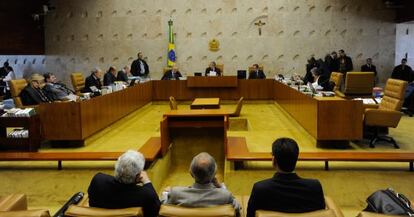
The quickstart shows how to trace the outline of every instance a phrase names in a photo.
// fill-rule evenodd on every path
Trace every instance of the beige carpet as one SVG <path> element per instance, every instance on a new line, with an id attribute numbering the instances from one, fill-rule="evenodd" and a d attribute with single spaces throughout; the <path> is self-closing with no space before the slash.
<path id="1" fill-rule="evenodd" d="M 56 171 L 57 162 L 0 162 L 0 195 L 17 192 L 26 193 L 29 198 L 29 207 L 34 208 L 49 208 L 53 214 L 72 194 L 78 191 L 86 192 L 91 178 L 98 171 L 112 174 L 114 162 L 63 162 L 64 170 Z M 323 171 L 323 162 L 308 163 L 300 162 L 297 171 L 301 176 L 320 179 L 326 194 L 334 198 L 347 216 L 353 216 L 365 206 L 365 198 L 374 191 L 381 188 L 392 187 L 398 191 L 405 193 L 409 198 L 414 199 L 414 172 L 407 172 L 408 164 L 394 163 L 330 163 L 331 171 Z M 201 151 L 207 151 L 217 158 L 219 168 L 218 175 L 235 195 L 246 195 L 250 193 L 253 182 L 272 176 L 273 172 L 269 163 L 249 163 L 247 169 L 242 171 L 235 171 L 230 168 L 230 163 L 225 161 L 222 151 L 222 141 L 220 136 L 209 136 L 199 132 L 194 132 L 187 136 L 178 133 L 174 141 L 174 145 L 171 156 L 171 162 L 169 167 L 163 168 L 168 177 L 157 187 L 160 191 L 164 186 L 181 185 L 191 185 L 192 179 L 188 172 L 189 164 L 193 155 Z M 241 130 L 236 126 L 234 130 L 228 132 L 229 136 L 245 136 L 249 147 L 253 151 L 269 151 L 272 143 L 276 138 L 285 136 L 293 138 L 299 143 L 301 151 L 325 151 L 316 147 L 315 141 L 305 130 L 274 103 L 262 102 L 257 103 L 247 102 L 243 107 L 240 119 L 247 119 L 247 130 Z M 170 109 L 166 103 L 152 103 L 139 110 L 89 138 L 84 147 L 53 149 L 45 146 L 41 151 L 124 151 L 130 149 L 138 149 L 150 136 L 159 136 L 159 122 L 163 113 Z M 403 117 L 397 129 L 391 129 L 390 134 L 395 137 L 401 147 L 401 151 L 414 151 L 413 118 Z M 391 145 L 381 144 L 374 149 L 369 149 L 366 143 L 359 143 L 349 145 L 349 150 L 384 151 L 396 151 Z M 222 108 L 230 110 L 234 109 L 234 104 L 224 104 Z M 158 175 L 152 167 L 151 179 L 156 179 Z M 187 104 L 180 104 L 178 109 L 189 109 Z"/>

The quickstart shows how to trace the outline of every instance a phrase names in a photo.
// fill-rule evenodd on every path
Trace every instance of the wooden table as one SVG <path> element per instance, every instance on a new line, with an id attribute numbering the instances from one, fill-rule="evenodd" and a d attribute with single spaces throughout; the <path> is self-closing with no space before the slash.
<path id="1" fill-rule="evenodd" d="M 206 76 L 207 77 L 199 76 L 188 76 L 187 79 L 187 87 L 194 88 L 200 88 L 221 87 L 232 87 L 234 88 L 238 86 L 238 81 L 237 76 L 216 76 L 212 77 Z"/>
<path id="2" fill-rule="evenodd" d="M 220 107 L 220 99 L 218 98 L 196 98 L 192 103 L 190 106 L 191 109 L 219 109 Z"/>
<path id="3" fill-rule="evenodd" d="M 173 128 L 222 128 L 224 135 L 224 143 L 226 148 L 227 140 L 227 130 L 229 126 L 228 116 L 229 118 L 229 112 L 221 109 L 205 109 L 201 110 L 172 110 L 164 114 L 162 120 L 160 124 L 161 144 L 161 151 L 162 155 L 166 154 L 171 143 L 171 139 L 170 129 Z"/>

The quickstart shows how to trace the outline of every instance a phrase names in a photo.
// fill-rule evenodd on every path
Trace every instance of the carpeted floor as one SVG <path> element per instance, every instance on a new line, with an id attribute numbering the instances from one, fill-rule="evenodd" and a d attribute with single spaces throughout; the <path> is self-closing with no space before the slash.
<path id="1" fill-rule="evenodd" d="M 53 214 L 73 194 L 78 191 L 86 192 L 91 178 L 98 171 L 112 174 L 114 162 L 63 162 L 64 170 L 56 171 L 57 162 L 0 162 L 0 195 L 19 192 L 28 194 L 30 208 L 49 208 Z M 391 187 L 398 191 L 405 193 L 409 198 L 414 199 L 414 172 L 407 172 L 408 165 L 400 163 L 330 163 L 331 171 L 323 171 L 323 162 L 299 162 L 297 171 L 300 176 L 319 179 L 322 183 L 325 193 L 333 198 L 343 210 L 346 216 L 355 216 L 365 205 L 365 200 L 368 195 L 377 189 Z M 235 195 L 248 195 L 254 182 L 262 179 L 271 177 L 273 173 L 270 163 L 249 163 L 246 170 L 238 171 L 231 170 L 230 162 L 224 161 L 222 136 L 201 131 L 196 131 L 185 134 L 177 133 L 172 150 L 171 161 L 165 180 L 157 188 L 159 194 L 165 186 L 190 185 L 192 180 L 188 170 L 191 159 L 197 152 L 206 151 L 210 153 L 216 158 L 219 167 L 218 176 Z M 297 123 L 288 116 L 277 104 L 266 102 L 247 102 L 243 107 L 241 117 L 233 119 L 233 123 L 228 136 L 245 136 L 250 150 L 255 151 L 269 151 L 272 143 L 276 138 L 284 136 L 293 138 L 299 143 L 301 151 L 322 151 L 326 150 L 315 146 L 316 141 Z M 152 103 L 126 117 L 109 127 L 87 139 L 84 147 L 72 148 L 53 148 L 46 146 L 40 151 L 124 151 L 130 149 L 138 149 L 150 136 L 159 136 L 159 122 L 163 113 L 169 110 L 167 103 Z M 390 129 L 391 136 L 395 137 L 401 147 L 400 151 L 414 151 L 414 137 L 413 130 L 414 118 L 403 117 L 397 129 Z M 381 144 L 374 149 L 370 149 L 366 142 L 351 143 L 346 149 L 353 150 L 380 151 L 396 151 L 391 145 Z M 222 108 L 230 110 L 234 109 L 234 104 L 224 104 Z M 188 104 L 180 104 L 178 109 L 189 109 Z M 153 171 L 151 179 L 156 179 L 157 173 Z"/>

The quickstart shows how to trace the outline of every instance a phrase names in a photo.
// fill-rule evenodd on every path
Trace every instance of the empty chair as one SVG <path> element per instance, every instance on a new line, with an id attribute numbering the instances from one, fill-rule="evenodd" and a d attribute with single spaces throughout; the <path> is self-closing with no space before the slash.
<path id="1" fill-rule="evenodd" d="M 348 72 L 346 75 L 345 81 L 344 94 L 347 95 L 371 95 L 375 80 L 375 76 L 374 72 Z"/>
<path id="2" fill-rule="evenodd" d="M 76 94 L 79 95 L 81 93 L 85 86 L 85 80 L 83 74 L 79 72 L 76 72 L 71 74 L 71 78 L 72 84 Z"/>
<path id="3" fill-rule="evenodd" d="M 399 147 L 393 138 L 388 136 L 379 136 L 379 128 L 388 127 L 397 127 L 402 115 L 401 108 L 404 101 L 405 90 L 407 86 L 407 82 L 402 80 L 394 79 L 388 79 L 384 91 L 384 96 L 382 100 L 377 109 L 368 108 L 365 112 L 364 119 L 364 124 L 374 128 L 374 134 L 371 139 L 370 143 L 370 147 L 373 148 L 375 147 L 375 143 L 379 141 L 384 141 L 389 142 L 393 144 L 395 148 L 399 148 Z"/>
<path id="4" fill-rule="evenodd" d="M 28 83 L 27 82 L 25 79 L 19 79 L 17 80 L 11 80 L 10 83 L 10 87 L 11 95 L 13 99 L 16 106 L 17 107 L 23 107 L 23 105 L 20 96 L 19 96 L 21 91 L 26 87 Z"/>
<path id="5" fill-rule="evenodd" d="M 224 205 L 208 207 L 198 208 L 189 208 L 180 206 L 172 205 L 162 205 L 160 209 L 159 216 L 162 217 L 232 217 L 236 216 L 236 212 L 233 206 L 231 205 Z"/>
<path id="6" fill-rule="evenodd" d="M 302 213 L 287 213 L 272 211 L 257 210 L 256 213 L 256 217 L 288 217 L 286 216 L 293 217 L 343 217 L 343 213 L 342 212 L 337 206 L 332 199 L 326 196 L 325 195 L 325 200 L 326 208 L 323 210 L 319 210 L 310 212 Z"/>
<path id="7" fill-rule="evenodd" d="M 169 97 L 169 101 L 170 109 L 172 110 L 176 110 L 178 109 L 176 100 L 174 100 L 176 99 L 172 96 Z"/>
<path id="8" fill-rule="evenodd" d="M 340 90 L 342 83 L 343 78 L 343 74 L 338 72 L 332 72 L 330 77 L 330 81 L 334 82 L 335 84 L 334 89 L 333 87 L 333 91 L 337 91 Z"/>
<path id="9" fill-rule="evenodd" d="M 243 99 L 245 98 L 241 97 L 238 102 L 236 106 L 235 111 L 229 114 L 230 117 L 236 117 L 240 116 L 241 111 L 243 103 Z"/>

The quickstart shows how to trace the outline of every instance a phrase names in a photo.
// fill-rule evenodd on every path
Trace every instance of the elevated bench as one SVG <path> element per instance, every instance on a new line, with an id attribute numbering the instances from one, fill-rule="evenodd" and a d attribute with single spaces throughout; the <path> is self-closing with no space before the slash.
<path id="1" fill-rule="evenodd" d="M 352 151 L 348 152 L 339 151 L 335 152 L 300 152 L 298 160 L 301 161 L 325 161 L 325 170 L 329 170 L 329 161 L 346 161 L 350 162 L 354 161 L 356 162 L 360 161 L 371 162 L 408 162 L 410 171 L 414 171 L 413 161 L 414 163 L 414 152 L 364 152 Z M 272 161 L 272 154 L 269 152 L 249 152 L 247 145 L 245 137 L 228 137 L 227 151 L 226 156 L 226 160 L 234 162 L 235 170 L 242 169 L 244 165 L 243 162 L 246 161 Z"/>
<path id="2" fill-rule="evenodd" d="M 125 152 L 0 152 L 0 161 L 58 161 L 58 169 L 61 170 L 62 168 L 62 161 L 116 161 L 120 155 L 121 155 Z M 161 142 L 160 137 L 151 137 L 138 151 L 144 155 L 146 162 L 146 168 L 154 161 L 156 160 L 161 149 Z"/>

